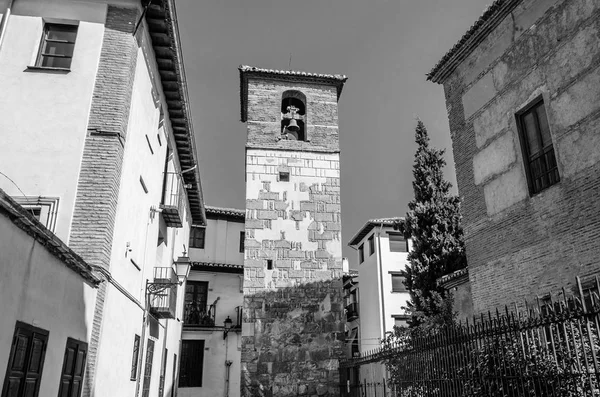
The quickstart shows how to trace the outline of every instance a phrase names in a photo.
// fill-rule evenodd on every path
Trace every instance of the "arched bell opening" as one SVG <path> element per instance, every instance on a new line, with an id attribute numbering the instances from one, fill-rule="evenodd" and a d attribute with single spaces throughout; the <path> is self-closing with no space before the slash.
<path id="1" fill-rule="evenodd" d="M 306 139 L 305 121 L 306 117 L 306 97 L 302 92 L 295 90 L 289 90 L 282 93 L 281 110 L 281 134 L 283 139 L 305 141 Z"/>

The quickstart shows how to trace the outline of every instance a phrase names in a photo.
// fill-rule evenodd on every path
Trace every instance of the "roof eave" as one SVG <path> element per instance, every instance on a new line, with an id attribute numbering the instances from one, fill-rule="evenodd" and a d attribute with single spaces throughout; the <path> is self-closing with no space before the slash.
<path id="1" fill-rule="evenodd" d="M 149 31 L 165 96 L 169 93 L 167 100 L 167 111 L 175 137 L 176 147 L 181 168 L 190 169 L 196 167 L 194 171 L 182 174 L 184 183 L 193 186 L 187 192 L 188 201 L 192 218 L 192 223 L 206 225 L 206 219 L 203 194 L 200 176 L 198 159 L 186 80 L 175 5 L 173 0 L 163 0 L 151 2 L 147 0 L 143 0 L 143 4 L 148 6 L 145 18 Z M 169 79 L 165 76 L 174 76 L 176 80 Z"/>
<path id="2" fill-rule="evenodd" d="M 439 84 L 443 84 L 451 74 L 473 51 L 514 9 L 522 0 L 497 0 L 485 10 L 483 14 L 448 52 L 438 62 L 427 75 L 427 80 Z"/>

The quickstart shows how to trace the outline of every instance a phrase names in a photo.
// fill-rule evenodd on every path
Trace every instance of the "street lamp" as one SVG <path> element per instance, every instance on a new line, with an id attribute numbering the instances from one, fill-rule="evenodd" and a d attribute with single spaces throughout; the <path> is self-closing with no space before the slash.
<path id="1" fill-rule="evenodd" d="M 163 281 L 157 282 L 151 282 L 147 281 L 147 289 L 148 295 L 156 295 L 171 287 L 180 286 L 186 281 L 189 275 L 191 268 L 191 262 L 189 257 L 185 256 L 181 256 L 173 263 L 176 267 L 177 282 L 167 282 Z"/>
<path id="2" fill-rule="evenodd" d="M 233 322 L 230 318 L 229 316 L 225 319 L 224 324 L 224 339 L 226 339 L 228 334 L 232 327 Z"/>

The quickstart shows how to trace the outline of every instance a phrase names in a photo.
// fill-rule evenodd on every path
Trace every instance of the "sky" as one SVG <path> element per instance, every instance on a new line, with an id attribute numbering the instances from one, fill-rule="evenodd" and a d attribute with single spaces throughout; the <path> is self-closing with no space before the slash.
<path id="1" fill-rule="evenodd" d="M 176 0 L 182 46 L 205 201 L 207 205 L 244 209 L 245 205 L 245 183 L 244 179 L 246 128 L 240 120 L 239 84 L 238 65 L 243 64 L 272 69 L 348 75 L 339 103 L 339 119 L 343 255 L 349 258 L 351 268 L 356 266 L 357 254 L 346 244 L 369 218 L 404 216 L 412 197 L 412 167 L 416 148 L 414 133 L 417 116 L 426 124 L 433 146 L 446 149 L 446 178 L 456 187 L 450 135 L 442 86 L 426 81 L 425 75 L 477 20 L 491 0 L 184 0 Z"/>

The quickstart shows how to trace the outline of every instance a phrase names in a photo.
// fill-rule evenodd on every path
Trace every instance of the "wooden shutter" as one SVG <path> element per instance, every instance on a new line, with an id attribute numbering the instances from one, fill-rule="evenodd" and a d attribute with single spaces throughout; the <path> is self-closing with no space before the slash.
<path id="1" fill-rule="evenodd" d="M 2 392 L 2 397 L 36 397 L 38 396 L 48 337 L 48 331 L 17 321 L 16 325 L 7 370 Z"/>
<path id="2" fill-rule="evenodd" d="M 142 397 L 149 397 L 152 368 L 154 348 L 154 340 L 148 338 L 147 347 L 145 364 L 144 373 L 144 380 L 142 393 Z"/>
<path id="3" fill-rule="evenodd" d="M 58 397 L 78 397 L 81 395 L 82 387 L 82 381 L 85 370 L 85 366 L 87 354 L 87 343 L 68 338 L 65 351 L 61 378 Z"/>
<path id="4" fill-rule="evenodd" d="M 179 387 L 201 387 L 202 385 L 203 370 L 204 340 L 183 340 L 182 343 L 181 359 L 179 383 Z"/>

